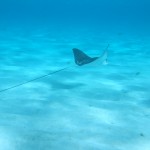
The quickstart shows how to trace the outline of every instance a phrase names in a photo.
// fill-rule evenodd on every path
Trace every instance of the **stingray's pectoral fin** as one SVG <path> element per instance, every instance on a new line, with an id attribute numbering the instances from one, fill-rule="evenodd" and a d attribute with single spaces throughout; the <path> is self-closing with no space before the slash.
<path id="1" fill-rule="evenodd" d="M 108 64 L 108 60 L 106 58 L 102 63 L 103 65 L 107 65 Z"/>
<path id="2" fill-rule="evenodd" d="M 90 58 L 92 57 L 90 57 L 86 54 L 80 50 L 76 48 L 73 48 L 74 59 L 76 64 L 80 66 L 90 63 L 94 61 L 100 57 L 98 57 Z"/>
<path id="3" fill-rule="evenodd" d="M 108 45 L 105 49 L 101 56 L 99 58 L 100 62 L 105 65 L 109 64 L 108 63 L 108 51 L 109 43 Z"/>

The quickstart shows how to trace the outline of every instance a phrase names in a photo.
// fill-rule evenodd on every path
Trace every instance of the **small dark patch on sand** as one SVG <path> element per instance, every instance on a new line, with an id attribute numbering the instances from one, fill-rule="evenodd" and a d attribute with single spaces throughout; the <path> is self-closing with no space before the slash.
<path id="1" fill-rule="evenodd" d="M 144 137 L 144 134 L 142 133 L 139 134 L 141 135 L 139 136 Z"/>
<path id="2" fill-rule="evenodd" d="M 118 36 L 122 36 L 124 34 L 122 32 L 118 32 L 117 34 Z"/>
<path id="3" fill-rule="evenodd" d="M 135 76 L 136 75 L 137 76 L 141 74 L 140 72 L 136 72 Z"/>

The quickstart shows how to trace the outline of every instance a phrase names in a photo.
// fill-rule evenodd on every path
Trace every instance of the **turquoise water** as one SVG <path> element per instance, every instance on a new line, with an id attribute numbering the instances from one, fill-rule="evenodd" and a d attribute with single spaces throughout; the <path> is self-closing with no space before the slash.
<path id="1" fill-rule="evenodd" d="M 0 2 L 0 75 L 0 102 L 0 150 L 150 150 L 150 126 L 150 95 L 149 90 L 150 82 L 149 75 L 150 57 L 149 53 L 150 49 L 150 31 L 149 27 L 150 23 L 149 16 L 150 14 L 148 1 L 108 1 L 88 0 L 74 1 L 56 0 L 55 2 L 43 0 L 44 1 L 10 1 Z M 87 54 L 92 57 L 100 56 L 108 45 L 110 45 L 108 49 L 108 64 L 99 61 L 82 66 L 78 66 L 74 63 L 74 59 L 72 49 L 77 48 L 82 50 Z M 64 70 L 32 82 L 4 91 L 3 90 L 18 85 L 47 74 L 52 73 L 65 67 L 69 67 Z"/>

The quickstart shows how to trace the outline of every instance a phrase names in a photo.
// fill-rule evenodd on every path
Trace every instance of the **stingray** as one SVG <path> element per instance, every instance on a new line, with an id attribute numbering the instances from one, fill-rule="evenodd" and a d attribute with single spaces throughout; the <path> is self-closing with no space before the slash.
<path id="1" fill-rule="evenodd" d="M 109 45 L 108 45 L 101 56 L 97 57 L 91 57 L 86 54 L 82 51 L 76 48 L 71 49 L 73 50 L 75 64 L 79 66 L 87 65 L 88 64 L 93 62 L 97 60 L 99 60 L 105 63 L 107 62 L 107 53 Z M 19 84 L 17 84 L 13 86 L 0 90 L 0 93 L 3 92 L 16 88 L 29 83 L 46 77 L 57 73 L 65 70 L 71 67 L 72 66 L 69 66 L 64 68 L 51 72 L 46 74 L 35 78 Z"/>
<path id="2" fill-rule="evenodd" d="M 99 59 L 100 60 L 104 63 L 107 63 L 107 57 L 108 53 L 107 55 L 108 51 L 107 53 L 108 50 L 109 44 L 106 49 L 104 51 L 102 55 L 98 57 L 91 57 L 86 54 L 82 51 L 76 48 L 71 49 L 73 50 L 74 58 L 75 63 L 79 66 L 82 66 L 93 62 Z"/>
<path id="3" fill-rule="evenodd" d="M 90 57 L 82 51 L 76 48 L 73 48 L 74 59 L 76 64 L 79 66 L 81 66 L 92 62 L 99 58 L 100 57 Z"/>

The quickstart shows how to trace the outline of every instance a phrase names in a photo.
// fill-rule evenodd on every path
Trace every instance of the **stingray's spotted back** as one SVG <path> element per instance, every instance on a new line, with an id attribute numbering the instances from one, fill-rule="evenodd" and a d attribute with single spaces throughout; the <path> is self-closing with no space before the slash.
<path id="1" fill-rule="evenodd" d="M 80 66 L 90 63 L 94 61 L 100 57 L 94 57 L 92 58 L 90 57 L 82 51 L 76 48 L 73 48 L 74 59 L 76 64 Z"/>

